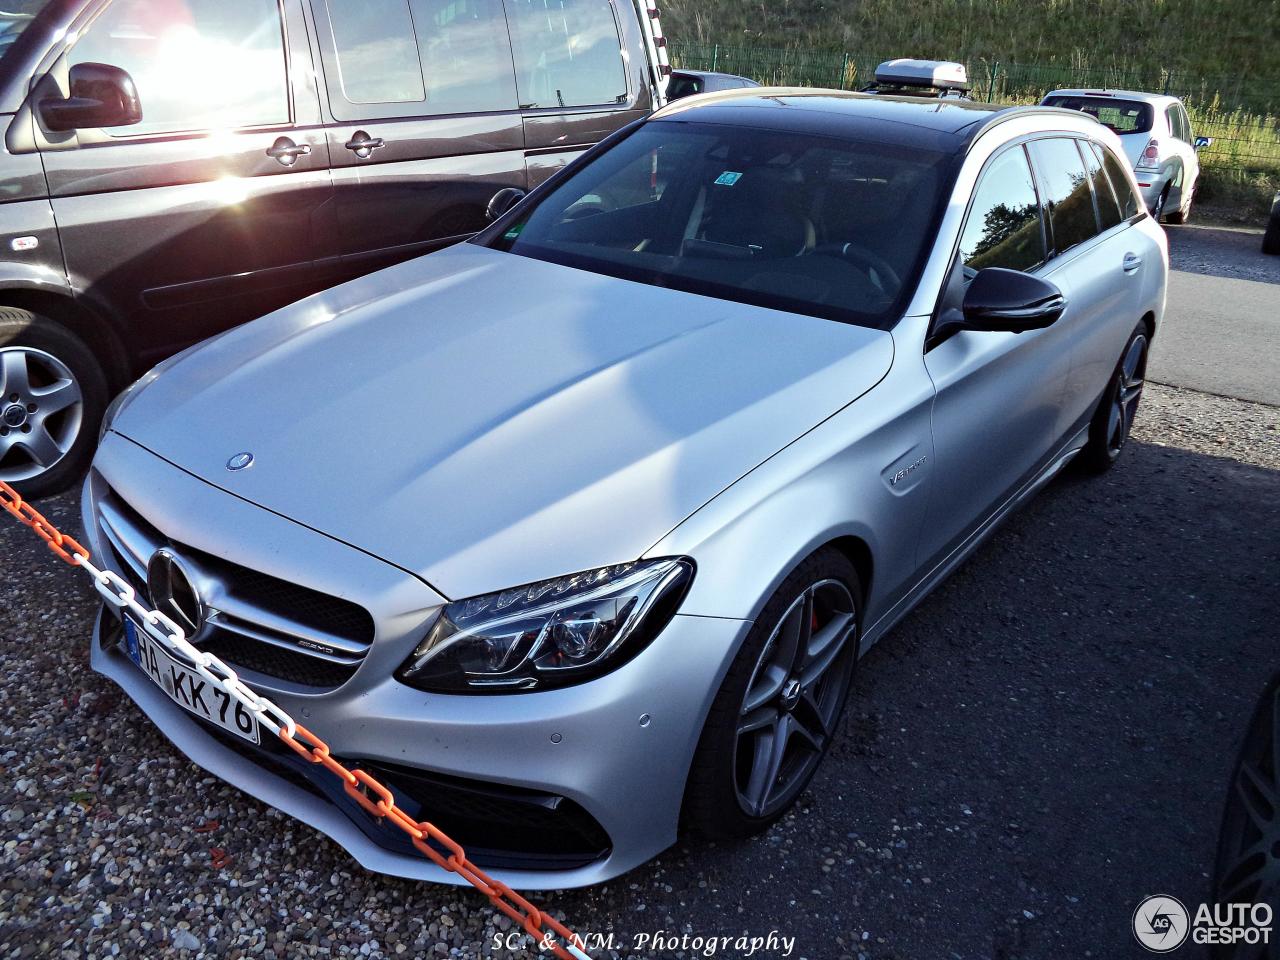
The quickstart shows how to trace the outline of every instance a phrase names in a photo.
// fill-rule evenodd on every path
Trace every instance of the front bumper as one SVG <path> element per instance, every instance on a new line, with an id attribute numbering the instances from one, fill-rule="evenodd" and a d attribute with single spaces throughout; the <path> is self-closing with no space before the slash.
<path id="1" fill-rule="evenodd" d="M 391 674 L 411 650 L 419 631 L 382 629 L 406 618 L 381 608 L 378 597 L 368 603 L 380 628 L 369 654 L 352 679 L 332 691 L 303 692 L 247 675 L 251 682 L 327 742 L 335 755 L 373 769 L 411 770 L 512 791 L 563 798 L 585 812 L 607 838 L 599 855 L 588 861 L 561 858 L 554 870 L 537 866 L 536 860 L 485 869 L 518 889 L 570 888 L 604 882 L 650 859 L 675 841 L 686 777 L 709 704 L 749 622 L 678 615 L 644 653 L 611 674 L 578 687 L 514 696 L 431 695 L 396 682 Z M 377 821 L 332 791 L 317 788 L 249 748 L 234 747 L 168 699 L 110 640 L 115 618 L 106 612 L 99 617 L 91 657 L 92 667 L 118 684 L 178 748 L 204 769 L 330 836 L 367 869 L 396 876 L 458 885 L 459 879 L 415 853 L 389 843 Z M 93 484 L 107 480 L 116 491 L 147 490 L 132 502 L 160 529 L 179 529 L 182 544 L 262 566 L 263 556 L 247 556 L 254 541 L 287 548 L 292 563 L 337 548 L 318 534 L 223 493 L 118 439 L 112 457 L 100 460 L 85 490 L 87 546 L 102 562 L 111 556 L 92 514 Z M 381 574 L 361 567 L 381 562 L 341 545 L 338 557 L 352 582 L 376 580 Z M 270 574 L 290 575 L 283 555 Z M 236 531 L 235 541 L 219 539 L 226 530 Z"/>

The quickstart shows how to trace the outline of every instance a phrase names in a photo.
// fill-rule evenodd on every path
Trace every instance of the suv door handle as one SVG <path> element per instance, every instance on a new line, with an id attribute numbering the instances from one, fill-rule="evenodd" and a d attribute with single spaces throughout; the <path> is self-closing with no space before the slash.
<path id="1" fill-rule="evenodd" d="M 1140 267 L 1143 261 L 1142 257 L 1133 253 L 1127 253 L 1124 257 L 1122 263 L 1123 270 L 1127 273 L 1132 273 Z"/>
<path id="2" fill-rule="evenodd" d="M 372 152 L 385 146 L 384 138 L 374 138 L 369 136 L 367 132 L 361 130 L 356 132 L 350 140 L 344 146 L 355 153 L 360 159 L 365 159 L 371 156 Z"/>
<path id="3" fill-rule="evenodd" d="M 311 151 L 311 146 L 307 144 L 298 145 L 288 137 L 280 137 L 275 142 L 266 152 L 268 156 L 278 160 L 282 165 L 291 166 L 296 163 L 299 157 L 309 155 Z"/>

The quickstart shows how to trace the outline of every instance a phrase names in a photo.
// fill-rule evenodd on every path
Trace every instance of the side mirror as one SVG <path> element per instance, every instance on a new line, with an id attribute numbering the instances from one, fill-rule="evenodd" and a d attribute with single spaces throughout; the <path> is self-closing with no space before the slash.
<path id="1" fill-rule="evenodd" d="M 42 122 L 49 130 L 62 132 L 80 129 L 127 126 L 139 123 L 144 117 L 134 81 L 125 70 L 111 65 L 90 62 L 73 65 L 69 72 L 69 97 L 65 99 L 49 98 L 39 102 L 39 111 Z"/>
<path id="2" fill-rule="evenodd" d="M 981 270 L 970 283 L 963 299 L 963 329 L 979 331 L 998 331 L 1018 333 L 1048 327 L 1060 317 L 1068 303 L 1057 286 L 1044 280 L 1016 270 L 992 267 Z"/>
<path id="3" fill-rule="evenodd" d="M 486 210 L 486 217 L 491 222 L 496 221 L 508 212 L 521 200 L 526 196 L 526 191 L 518 188 L 508 187 L 497 192 L 488 203 Z"/>
<path id="4" fill-rule="evenodd" d="M 1197 136 L 1194 141 L 1194 148 L 1197 150 L 1211 146 L 1214 142 L 1212 138 L 1204 136 Z"/>

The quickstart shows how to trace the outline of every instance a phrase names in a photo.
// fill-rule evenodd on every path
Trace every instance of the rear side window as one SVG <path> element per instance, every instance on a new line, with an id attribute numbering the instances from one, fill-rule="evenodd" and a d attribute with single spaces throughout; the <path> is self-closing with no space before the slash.
<path id="1" fill-rule="evenodd" d="M 343 94 L 349 102 L 357 104 L 420 102 L 427 98 L 411 13 L 406 0 L 365 0 L 355 3 L 340 0 L 327 5 L 336 50 L 338 71 Z"/>
<path id="2" fill-rule="evenodd" d="M 1098 230 L 1088 178 L 1074 140 L 1064 137 L 1033 141 L 1029 147 L 1044 193 L 1045 206 L 1049 214 L 1053 252 L 1060 255 L 1093 237 Z"/>
<path id="3" fill-rule="evenodd" d="M 1093 149 L 1102 159 L 1103 164 L 1116 195 L 1123 217 L 1126 221 L 1137 215 L 1142 208 L 1138 197 L 1130 183 L 1125 168 L 1109 149 L 1097 143 L 1092 143 Z"/>
<path id="4" fill-rule="evenodd" d="M 282 21 L 277 0 L 117 0 L 87 28 L 68 56 L 68 65 L 90 62 L 106 63 L 126 70 L 135 81 L 144 117 L 141 124 L 106 130 L 115 137 L 286 124 L 290 116 Z"/>
<path id="5" fill-rule="evenodd" d="M 1151 131 L 1154 121 L 1154 112 L 1150 104 L 1140 101 L 1123 100 L 1110 97 L 1051 95 L 1044 100 L 1045 105 L 1081 111 L 1090 115 L 1118 134 L 1142 133 Z"/>
<path id="6" fill-rule="evenodd" d="M 964 266 L 976 271 L 988 267 L 1000 267 L 1025 271 L 1044 261 L 1045 257 L 1040 209 L 1030 169 L 1023 148 L 1015 147 L 998 156 L 982 175 L 960 240 L 960 256 Z"/>
<path id="7" fill-rule="evenodd" d="M 421 59 L 426 75 L 427 103 L 430 114 L 445 114 L 513 110 L 517 102 L 511 47 L 502 0 L 412 0 L 411 6 Z"/>
<path id="8" fill-rule="evenodd" d="M 1093 150 L 1091 142 L 1079 141 L 1080 150 L 1085 160 L 1086 166 L 1092 183 L 1097 206 L 1101 229 L 1104 231 L 1120 224 L 1124 218 L 1108 177 L 1102 168 L 1101 162 Z"/>
<path id="9" fill-rule="evenodd" d="M 517 78 L 521 106 L 528 108 L 555 108 L 623 103 L 627 100 L 628 90 L 617 23 L 610 0 L 506 0 L 515 54 Z"/>

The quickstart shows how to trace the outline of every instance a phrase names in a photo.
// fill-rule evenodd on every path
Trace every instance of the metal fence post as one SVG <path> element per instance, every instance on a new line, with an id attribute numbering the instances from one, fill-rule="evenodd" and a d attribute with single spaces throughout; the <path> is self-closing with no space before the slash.
<path id="1" fill-rule="evenodd" d="M 992 62 L 989 77 L 989 85 L 986 98 L 987 102 L 993 102 L 994 98 L 994 90 L 996 83 L 999 67 L 999 61 Z"/>
<path id="2" fill-rule="evenodd" d="M 711 67 L 711 72 L 716 72 L 718 68 L 718 58 L 720 46 L 718 43 L 714 45 L 712 62 Z"/>

